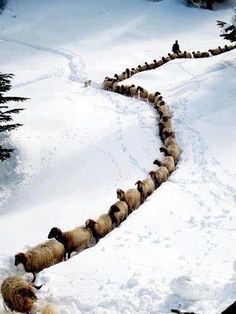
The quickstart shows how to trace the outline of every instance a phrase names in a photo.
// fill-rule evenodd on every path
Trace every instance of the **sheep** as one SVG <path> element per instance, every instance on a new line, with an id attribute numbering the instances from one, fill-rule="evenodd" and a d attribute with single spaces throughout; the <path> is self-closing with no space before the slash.
<path id="1" fill-rule="evenodd" d="M 164 161 L 161 161 L 157 159 L 152 163 L 155 164 L 160 167 L 163 166 L 167 168 L 170 174 L 174 171 L 175 171 L 175 165 L 174 158 L 171 156 L 167 156 L 162 160 Z"/>
<path id="2" fill-rule="evenodd" d="M 95 221 L 91 219 L 88 219 L 85 224 L 88 229 L 90 229 L 96 241 L 96 243 L 100 240 L 98 239 L 105 237 L 108 233 L 112 231 L 113 227 L 112 224 L 112 220 L 109 214 L 103 214 Z"/>
<path id="3" fill-rule="evenodd" d="M 163 64 L 169 62 L 171 60 L 169 56 L 167 57 L 162 57 Z"/>
<path id="4" fill-rule="evenodd" d="M 41 314 L 58 314 L 57 310 L 52 305 L 48 304 L 43 306 L 43 307 L 36 303 L 37 299 L 34 288 L 38 290 L 44 285 L 36 286 L 28 283 L 26 280 L 19 276 L 12 276 L 4 280 L 1 286 L 1 291 L 5 305 L 12 311 L 15 311 L 28 314 L 36 311 L 38 314 L 39 309 Z"/>
<path id="5" fill-rule="evenodd" d="M 138 71 L 138 70 L 134 68 L 132 68 L 131 71 L 131 76 L 139 72 Z"/>
<path id="6" fill-rule="evenodd" d="M 40 289 L 41 287 L 42 286 L 38 287 L 32 285 L 32 284 L 27 283 L 22 277 L 18 276 L 12 276 L 4 280 L 1 286 L 1 292 L 5 303 L 8 308 L 12 311 L 17 311 L 23 313 L 30 313 L 31 309 L 32 309 L 37 299 L 35 292 L 33 288 Z"/>
<path id="7" fill-rule="evenodd" d="M 207 52 L 201 52 L 201 58 L 209 57 L 211 55 Z"/>
<path id="8" fill-rule="evenodd" d="M 126 68 L 125 72 L 128 79 L 129 78 L 131 77 L 131 73 L 130 69 Z"/>
<path id="9" fill-rule="evenodd" d="M 175 164 L 177 164 L 179 160 L 180 156 L 180 153 L 178 145 L 169 145 L 168 147 L 164 147 L 164 146 L 160 148 L 160 152 L 164 152 L 166 156 L 172 156 L 174 158 Z"/>
<path id="10" fill-rule="evenodd" d="M 178 55 L 175 53 L 170 54 L 172 53 L 168 53 L 168 57 L 169 56 L 171 60 L 178 58 Z"/>
<path id="11" fill-rule="evenodd" d="M 164 62 L 163 61 L 162 59 L 158 61 L 157 62 L 154 58 L 153 62 L 155 63 L 156 68 L 162 66 Z"/>
<path id="12" fill-rule="evenodd" d="M 160 95 L 158 95 L 154 97 L 154 107 L 159 106 L 157 105 L 161 105 L 159 104 L 163 101 L 163 97 Z"/>
<path id="13" fill-rule="evenodd" d="M 163 102 L 165 101 L 161 101 L 161 102 L 157 109 L 158 109 L 158 110 L 160 117 L 165 116 L 169 116 L 170 118 L 170 114 L 169 107 Z"/>
<path id="14" fill-rule="evenodd" d="M 195 52 L 193 51 L 192 53 L 194 58 L 201 58 L 201 54 L 200 51 Z"/>
<path id="15" fill-rule="evenodd" d="M 158 188 L 163 182 L 167 181 L 168 177 L 169 177 L 169 173 L 168 169 L 165 166 L 161 166 L 157 171 L 151 171 L 149 174 L 151 177 L 154 183 L 156 188 Z"/>
<path id="16" fill-rule="evenodd" d="M 120 94 L 128 96 L 130 96 L 130 86 L 128 85 L 121 85 L 119 90 Z"/>
<path id="17" fill-rule="evenodd" d="M 144 179 L 146 180 L 139 180 L 134 184 L 137 185 L 137 189 L 140 193 L 141 199 L 141 203 L 145 203 L 144 202 L 147 198 L 149 196 L 155 191 L 155 185 L 153 181 L 148 179 Z"/>
<path id="18" fill-rule="evenodd" d="M 128 75 L 126 71 L 124 71 L 123 73 L 122 71 L 123 79 L 124 80 L 128 78 Z"/>
<path id="19" fill-rule="evenodd" d="M 175 133 L 173 129 L 171 128 L 165 127 L 167 128 L 164 128 L 161 134 L 161 135 L 163 142 L 169 137 L 171 136 L 175 137 Z"/>
<path id="20" fill-rule="evenodd" d="M 42 310 L 41 314 L 59 314 L 59 310 L 58 312 L 57 307 L 50 305 L 46 305 Z"/>
<path id="21" fill-rule="evenodd" d="M 123 74 L 124 73 L 118 75 L 118 74 L 113 75 L 115 76 L 113 77 L 118 81 L 122 81 L 124 79 Z"/>
<path id="22" fill-rule="evenodd" d="M 132 84 L 129 89 L 129 93 L 131 97 L 133 97 L 137 95 L 137 87 L 133 84 Z"/>
<path id="23" fill-rule="evenodd" d="M 225 51 L 229 51 L 235 48 L 236 47 L 232 45 L 228 46 L 226 45 L 224 46 L 225 50 Z"/>
<path id="24" fill-rule="evenodd" d="M 118 82 L 114 82 L 112 85 L 112 91 L 114 92 L 118 92 L 119 91 L 119 87 Z"/>
<path id="25" fill-rule="evenodd" d="M 84 87 L 88 87 L 91 86 L 91 82 L 93 81 L 90 80 L 86 80 L 84 83 Z"/>
<path id="26" fill-rule="evenodd" d="M 49 239 L 54 238 L 60 242 L 64 247 L 65 252 L 64 255 L 64 260 L 66 260 L 66 256 L 69 260 L 72 252 L 78 252 L 83 250 L 91 246 L 93 237 L 91 232 L 90 229 L 89 229 L 84 226 L 79 226 L 70 231 L 62 232 L 60 228 L 54 227 L 49 231 L 48 237 Z"/>
<path id="27" fill-rule="evenodd" d="M 125 87 L 122 83 L 121 87 L 120 85 L 118 90 L 121 95 L 125 95 Z"/>
<path id="28" fill-rule="evenodd" d="M 141 98 L 145 100 L 148 98 L 148 91 L 145 89 L 139 86 L 137 88 L 137 92 L 141 92 L 139 93 Z"/>
<path id="29" fill-rule="evenodd" d="M 153 63 L 151 63 L 148 65 L 149 69 L 155 69 L 156 68 L 156 64 L 153 60 Z"/>
<path id="30" fill-rule="evenodd" d="M 131 212 L 139 207 L 141 203 L 141 196 L 139 191 L 135 189 L 130 189 L 125 192 L 121 189 L 117 189 L 117 198 L 121 201 L 125 201 L 128 206 L 128 213 L 130 214 Z"/>
<path id="31" fill-rule="evenodd" d="M 103 88 L 107 90 L 111 90 L 113 85 L 116 81 L 116 80 L 112 78 L 106 77 L 103 82 Z"/>
<path id="32" fill-rule="evenodd" d="M 219 48 L 214 48 L 216 49 L 209 49 L 208 51 L 213 55 L 217 55 L 221 53 Z"/>
<path id="33" fill-rule="evenodd" d="M 158 98 L 163 96 L 160 96 L 160 92 L 155 92 L 154 94 L 152 93 L 151 92 L 148 96 L 148 100 L 150 103 L 154 103 L 154 101 L 155 97 L 159 97 Z"/>
<path id="34" fill-rule="evenodd" d="M 147 66 L 145 63 L 144 65 L 140 66 L 142 65 L 138 65 L 139 72 L 141 72 L 147 70 Z"/>
<path id="35" fill-rule="evenodd" d="M 184 58 L 192 58 L 192 56 L 190 52 L 184 51 Z"/>
<path id="36" fill-rule="evenodd" d="M 127 218 L 128 214 L 128 205 L 123 201 L 117 201 L 116 203 L 111 206 L 108 213 L 110 216 L 113 224 L 117 227 L 119 226 L 121 222 L 122 222 Z"/>
<path id="37" fill-rule="evenodd" d="M 179 52 L 177 54 L 179 59 L 180 58 L 186 58 L 185 55 L 185 53 L 183 52 Z"/>
<path id="38" fill-rule="evenodd" d="M 160 126 L 162 126 L 162 130 L 167 127 L 167 128 L 171 128 L 172 127 L 172 123 L 170 117 L 167 115 L 162 115 L 160 119 L 159 127 Z"/>
<path id="39" fill-rule="evenodd" d="M 65 252 L 64 246 L 59 242 L 55 240 L 51 240 L 40 244 L 34 247 L 25 253 L 17 253 L 15 256 L 15 266 L 18 266 L 19 264 L 23 264 L 25 271 L 33 274 L 33 283 L 36 278 L 36 274 L 45 268 L 49 267 L 62 261 L 64 256 Z"/>
<path id="40" fill-rule="evenodd" d="M 177 143 L 174 135 L 173 134 L 165 138 L 166 133 L 167 134 L 166 132 L 164 136 L 163 134 L 164 142 L 165 147 L 167 147 L 171 145 L 177 145 Z"/>

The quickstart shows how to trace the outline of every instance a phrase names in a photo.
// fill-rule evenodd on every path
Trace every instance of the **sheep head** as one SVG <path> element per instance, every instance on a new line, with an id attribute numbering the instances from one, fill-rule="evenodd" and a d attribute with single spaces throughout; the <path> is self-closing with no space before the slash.
<path id="1" fill-rule="evenodd" d="M 121 189 L 117 189 L 116 193 L 117 191 L 117 198 L 121 200 L 124 198 L 125 192 Z"/>
<path id="2" fill-rule="evenodd" d="M 167 153 L 167 148 L 163 146 L 159 149 L 160 151 L 161 152 Z"/>
<path id="3" fill-rule="evenodd" d="M 160 165 L 161 167 L 163 163 L 160 161 L 156 159 L 153 163 L 154 164 L 160 167 Z"/>
<path id="4" fill-rule="evenodd" d="M 143 183 L 141 180 L 139 180 L 134 184 L 138 186 L 137 187 L 138 190 L 142 187 Z"/>
<path id="5" fill-rule="evenodd" d="M 161 95 L 160 92 L 156 91 L 158 92 L 155 92 L 154 96 L 157 96 Z M 160 97 L 161 97 L 162 96 L 160 96 Z"/>
<path id="6" fill-rule="evenodd" d="M 54 238 L 58 240 L 59 238 L 60 240 L 62 236 L 62 232 L 61 229 L 57 228 L 58 227 L 53 227 L 49 233 L 48 236 L 49 239 Z"/>
<path id="7" fill-rule="evenodd" d="M 169 116 L 163 115 L 162 118 L 163 122 L 169 122 L 167 121 L 171 118 Z"/>
<path id="8" fill-rule="evenodd" d="M 96 223 L 95 221 L 91 219 L 87 219 L 85 223 L 85 226 L 90 229 L 93 229 Z"/>
<path id="9" fill-rule="evenodd" d="M 21 264 L 25 265 L 27 260 L 26 255 L 23 253 L 19 253 L 15 255 L 15 266 L 19 266 L 17 265 Z"/>
<path id="10" fill-rule="evenodd" d="M 153 171 L 149 172 L 149 174 L 150 176 L 154 182 L 155 184 L 156 182 L 156 175 L 155 171 Z"/>
<path id="11" fill-rule="evenodd" d="M 173 133 L 172 129 L 168 128 L 165 128 L 162 133 L 163 133 L 163 134 L 165 137 L 166 138 L 170 136 L 173 136 L 174 138 L 174 131 Z"/>

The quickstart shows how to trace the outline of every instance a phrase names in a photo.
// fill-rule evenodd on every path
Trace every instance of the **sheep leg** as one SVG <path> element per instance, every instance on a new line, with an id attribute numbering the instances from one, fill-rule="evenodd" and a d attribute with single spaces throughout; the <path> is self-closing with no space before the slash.
<path id="1" fill-rule="evenodd" d="M 34 283 L 36 279 L 36 275 L 33 271 L 32 275 L 33 273 L 33 278 L 32 283 Z"/>
<path id="2" fill-rule="evenodd" d="M 33 285 L 33 286 L 35 289 L 40 290 L 44 284 L 43 284 L 39 286 Z"/>

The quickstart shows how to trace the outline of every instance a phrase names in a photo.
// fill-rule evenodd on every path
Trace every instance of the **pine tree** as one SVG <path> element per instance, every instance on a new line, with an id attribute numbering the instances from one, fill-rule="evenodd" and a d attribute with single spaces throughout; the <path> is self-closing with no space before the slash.
<path id="1" fill-rule="evenodd" d="M 227 1 L 225 0 L 187 0 L 187 4 L 193 5 L 203 8 L 211 10 L 213 10 L 213 4 L 216 3 L 222 3 Z"/>
<path id="2" fill-rule="evenodd" d="M 11 74 L 4 74 L 0 73 L 0 129 L 0 133 L 4 132 L 8 132 L 21 126 L 23 124 L 15 123 L 7 123 L 13 120 L 11 115 L 16 114 L 25 109 L 21 108 L 16 108 L 8 110 L 8 105 L 5 104 L 7 103 L 11 101 L 18 102 L 22 102 L 26 100 L 27 100 L 27 98 L 21 97 L 3 96 L 4 94 L 5 93 L 11 89 L 11 79 L 12 79 L 14 75 L 10 73 Z M 15 149 L 11 149 L 3 148 L 0 144 L 0 160 L 3 161 L 11 156 L 11 154 L 14 150 Z"/>
<path id="3" fill-rule="evenodd" d="M 218 26 L 224 30 L 220 36 L 227 40 L 232 41 L 230 42 L 235 42 L 236 40 L 236 26 L 233 24 L 231 25 L 225 22 L 221 21 L 218 20 L 217 23 Z M 236 18 L 235 19 L 236 21 Z"/>

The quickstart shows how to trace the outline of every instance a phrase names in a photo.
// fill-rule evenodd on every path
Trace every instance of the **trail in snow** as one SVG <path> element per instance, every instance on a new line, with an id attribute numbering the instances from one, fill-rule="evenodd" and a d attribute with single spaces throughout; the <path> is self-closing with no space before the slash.
<path id="1" fill-rule="evenodd" d="M 15 39 L 8 38 L 4 36 L 0 36 L 1 41 L 13 43 L 45 52 L 49 52 L 60 56 L 67 59 L 68 64 L 69 74 L 68 78 L 70 81 L 84 83 L 85 79 L 86 80 L 87 76 L 85 72 L 85 66 L 80 57 L 67 50 L 63 49 L 45 47 L 41 46 Z"/>
<path id="2" fill-rule="evenodd" d="M 39 281 L 48 283 L 39 294 L 45 300 L 54 300 L 62 303 L 63 313 L 88 313 L 95 314 L 128 313 L 139 312 L 143 314 L 155 312 L 169 314 L 169 308 L 181 306 L 200 314 L 217 313 L 234 298 L 235 280 L 230 279 L 232 262 L 234 257 L 230 250 L 233 246 L 234 214 L 230 209 L 234 203 L 234 178 L 230 168 L 215 155 L 209 153 L 209 144 L 200 128 L 192 123 L 193 118 L 188 115 L 194 96 L 204 102 L 204 97 L 201 93 L 204 88 L 204 80 L 199 78 L 194 83 L 194 78 L 202 75 L 201 71 L 195 71 L 185 59 L 177 66 L 176 74 L 182 72 L 191 77 L 186 81 L 187 88 L 182 84 L 172 84 L 161 87 L 166 92 L 165 99 L 169 100 L 174 109 L 173 119 L 176 127 L 178 141 L 183 149 L 182 160 L 177 170 L 164 186 L 120 227 L 91 250 L 85 251 L 69 261 L 44 271 L 39 276 Z M 176 35 L 171 23 L 163 23 L 168 31 L 160 27 L 160 20 L 170 14 L 168 4 L 176 10 L 174 15 L 178 17 L 183 10 L 178 27 L 187 43 L 194 48 L 202 41 L 205 47 L 213 45 L 217 34 L 213 29 L 217 13 L 212 12 L 209 20 L 206 12 L 188 11 L 167 0 L 160 2 L 155 6 L 151 3 L 154 19 L 148 11 L 148 19 L 141 26 L 138 33 L 128 33 L 123 36 L 124 47 L 119 47 L 118 41 L 109 43 L 105 30 L 102 34 L 108 44 L 99 52 L 104 40 L 100 35 L 99 50 L 96 44 L 96 35 L 93 31 L 94 52 L 84 50 L 87 70 L 90 66 L 90 76 L 96 77 L 97 68 L 93 60 L 99 61 L 101 69 L 116 69 L 132 62 L 132 58 L 138 62 L 148 54 L 152 57 L 151 51 L 167 50 L 169 44 Z M 106 141 L 100 142 L 103 130 L 98 128 L 98 135 L 91 139 L 86 132 L 77 131 L 67 123 L 60 137 L 62 146 L 66 149 L 80 141 L 91 146 L 84 158 L 92 154 L 99 165 L 103 164 L 109 170 L 110 160 L 116 169 L 116 178 L 108 178 L 111 186 L 106 195 L 108 205 L 114 200 L 109 198 L 120 177 L 129 176 L 128 169 L 135 171 L 135 162 L 139 169 L 145 168 L 138 176 L 147 171 L 151 163 L 140 162 L 136 153 L 131 152 L 131 141 L 127 139 L 125 116 L 129 114 L 131 119 L 136 118 L 136 111 L 140 112 L 138 127 L 151 128 L 142 114 L 146 109 L 139 109 L 136 100 L 125 101 L 125 107 L 121 96 L 94 89 L 84 89 L 73 97 L 74 90 L 57 94 L 53 89 L 50 98 L 63 99 L 64 115 L 67 109 L 71 110 L 69 103 L 78 106 L 81 101 L 81 95 L 92 94 L 87 103 L 83 102 L 80 110 L 89 105 L 94 97 L 99 105 L 87 116 L 88 120 L 100 110 L 110 111 L 112 123 L 109 127 L 116 129 L 112 137 L 120 151 L 129 158 L 126 169 L 121 165 L 119 151 L 111 151 Z M 55 208 L 58 224 L 62 210 L 67 210 L 66 227 L 82 221 L 89 216 L 99 215 L 102 211 L 88 211 L 88 207 L 78 207 L 78 203 L 86 204 L 80 195 L 71 195 L 71 199 L 64 203 L 50 203 L 48 196 L 57 186 L 47 184 L 48 179 L 47 171 L 64 171 L 63 163 L 70 168 L 70 164 L 81 163 L 82 159 L 73 151 L 69 152 L 58 168 L 55 160 L 60 153 L 60 149 L 56 144 L 58 134 L 49 134 L 53 141 L 42 149 L 48 156 L 36 161 L 48 165 L 40 171 L 41 180 L 47 187 L 49 194 L 45 191 L 39 195 L 43 200 L 41 207 L 35 208 L 35 202 L 25 193 L 20 196 L 26 199 L 32 212 L 41 211 L 42 215 L 50 216 L 50 211 Z M 185 274 L 195 274 L 198 279 L 207 282 L 211 293 L 205 299 L 194 302 L 185 299 L 190 295 L 177 296 L 169 288 L 172 279 Z M 18 87 L 29 87 L 39 100 L 40 88 L 45 94 L 47 82 L 51 90 L 55 84 L 61 92 L 66 86 L 59 85 L 56 77 L 69 78 L 71 74 L 68 58 L 50 52 L 66 61 L 65 71 L 55 70 L 45 74 L 37 74 L 33 83 L 28 78 L 18 82 L 27 84 Z M 43 237 L 47 234 L 48 227 L 41 223 L 37 215 L 22 215 L 19 209 L 17 219 L 24 223 L 30 219 L 35 227 L 30 240 L 28 236 L 21 238 L 10 253 L 11 241 L 6 249 L 3 242 L 1 260 L 11 273 L 14 260 L 7 257 L 14 255 L 14 250 L 22 247 L 22 243 L 34 244 L 42 240 L 34 232 L 37 228 Z M 193 110 L 198 120 L 203 120 L 208 111 Z M 206 23 L 195 31 L 194 23 L 204 16 Z M 155 33 L 155 40 L 149 41 L 145 25 Z M 182 22 L 186 16 L 191 30 L 186 33 Z M 20 138 L 27 140 L 25 134 L 19 134 L 19 153 L 23 154 Z M 217 101 L 216 95 L 221 88 L 216 88 L 214 93 L 209 91 L 213 102 Z M 10 221 L 4 220 L 6 225 L 13 226 L 16 218 L 9 216 Z M 75 42 L 71 40 L 69 51 L 77 51 Z M 217 70 L 220 60 L 213 71 L 220 81 L 221 73 Z M 104 212 L 104 203 L 94 200 L 98 207 Z M 107 179 L 106 173 L 101 174 L 103 179 L 95 182 L 99 185 Z M 72 175 L 69 171 L 68 175 L 58 177 L 58 183 Z M 86 217 L 77 216 L 77 212 L 81 210 L 87 212 Z M 127 11 L 130 21 L 134 16 L 130 6 Z M 112 13 L 110 7 L 103 15 L 104 20 Z M 135 13 L 139 14 L 138 1 L 134 1 Z M 84 37 L 88 37 L 91 50 L 91 39 L 84 29 Z M 49 109 L 51 105 L 46 96 L 42 100 L 47 102 Z M 60 198 L 64 191 L 60 191 L 54 198 Z M 9 233 L 2 229 L 2 234 L 7 238 Z M 75 12 L 76 21 L 80 18 L 79 12 Z M 48 116 L 47 106 L 41 109 Z M 142 141 L 149 141 L 148 132 Z M 156 142 L 152 138 L 152 145 L 158 149 Z M 162 79 L 156 79 L 156 84 L 162 84 Z M 30 138 L 38 142 L 31 131 Z M 133 36 L 138 39 L 132 47 Z M 225 133 L 224 142 L 228 141 L 229 136 Z M 180 284 L 175 292 L 181 294 Z M 232 53 L 229 65 L 234 63 Z M 89 166 L 86 171 L 97 170 Z M 30 120 L 35 117 L 28 111 Z M 72 206 L 76 207 L 77 211 L 70 211 Z M 75 82 L 83 82 L 76 76 Z M 120 13 L 118 23 L 122 25 Z M 101 70 L 100 78 L 106 74 Z M 147 156 L 151 151 L 147 145 Z M 145 33 L 145 40 L 139 39 Z M 200 70 L 200 60 L 196 61 Z M 38 158 L 38 150 L 33 155 Z M 48 217 L 52 224 L 56 221 Z M 31 181 L 33 191 L 35 182 Z M 159 6 L 165 10 L 159 12 Z M 35 111 L 41 117 L 39 109 Z M 43 134 L 36 134 L 43 139 Z M 110 36 L 114 33 L 111 27 Z M 113 57 L 109 61 L 108 54 Z M 111 107 L 106 101 L 108 97 Z M 82 171 L 75 167 L 74 171 Z M 73 15 L 68 18 L 73 21 Z M 53 119 L 49 113 L 48 119 Z M 63 10 L 62 22 L 65 15 Z M 129 48 L 130 55 L 126 55 Z M 209 80 L 206 74 L 205 81 Z M 224 242 L 224 237 L 229 239 Z M 81 38 L 77 36 L 79 43 Z"/>

